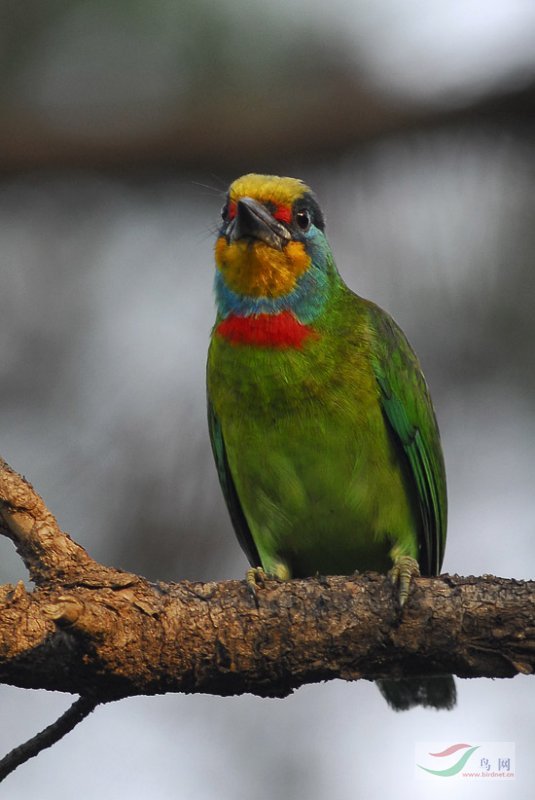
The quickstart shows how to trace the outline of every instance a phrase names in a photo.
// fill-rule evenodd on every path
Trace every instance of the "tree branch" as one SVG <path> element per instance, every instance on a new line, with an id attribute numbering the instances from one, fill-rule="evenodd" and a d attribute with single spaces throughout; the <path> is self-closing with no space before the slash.
<path id="1" fill-rule="evenodd" d="M 28 482 L 3 463 L 0 467 L 0 516 L 4 531 L 14 542 L 37 586 L 31 593 L 22 585 L 0 587 L 0 681 L 23 687 L 52 689 L 107 699 L 172 691 L 203 692 L 224 695 L 246 693 L 282 698 L 299 685 L 332 678 L 352 680 L 451 673 L 464 677 L 511 677 L 519 672 L 532 673 L 535 667 L 535 583 L 486 576 L 482 578 L 451 576 L 415 579 L 407 605 L 400 614 L 389 579 L 373 573 L 349 577 L 336 576 L 281 583 L 267 580 L 254 601 L 244 582 L 153 584 L 141 577 L 100 565 L 66 535 Z"/>
<path id="2" fill-rule="evenodd" d="M 10 751 L 5 757 L 0 760 L 0 783 L 18 767 L 61 739 L 93 711 L 99 701 L 89 697 L 81 697 L 70 706 L 65 713 L 49 726 L 23 744 Z"/>
<path id="3" fill-rule="evenodd" d="M 130 577 L 121 571 L 104 567 L 91 559 L 85 550 L 60 529 L 56 520 L 29 482 L 10 467 L 4 460 L 0 457 L 0 532 L 12 540 L 32 579 L 37 586 L 58 585 L 74 585 L 80 583 L 87 585 L 121 585 L 129 582 Z"/>
<path id="4" fill-rule="evenodd" d="M 36 586 L 29 592 L 22 583 L 0 586 L 0 681 L 21 687 L 50 689 L 82 695 L 56 722 L 0 760 L 0 782 L 19 765 L 57 741 L 101 703 L 127 696 L 181 691 L 229 695 L 246 693 L 282 698 L 301 685 L 339 677 L 345 680 L 391 678 L 453 673 L 461 677 L 511 677 L 518 673 L 531 674 L 535 668 L 535 583 L 492 577 L 448 576 L 414 579 L 409 599 L 401 613 L 389 578 L 373 573 L 350 577 L 332 576 L 281 583 L 268 579 L 253 598 L 244 580 L 212 583 L 150 583 L 145 578 L 98 564 L 64 532 L 29 483 L 0 459 L 0 532 L 12 539 Z"/>

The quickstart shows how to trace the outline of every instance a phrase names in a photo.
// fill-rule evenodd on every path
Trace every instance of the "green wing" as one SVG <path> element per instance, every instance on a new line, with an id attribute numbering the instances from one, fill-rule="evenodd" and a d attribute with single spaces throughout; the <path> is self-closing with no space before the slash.
<path id="1" fill-rule="evenodd" d="M 370 305 L 371 321 L 375 335 L 373 345 L 373 366 L 380 391 L 380 398 L 384 413 L 406 456 L 416 488 L 422 523 L 419 545 L 419 563 L 423 574 L 432 575 L 439 574 L 443 558 L 446 538 L 447 514 L 446 478 L 438 427 L 428 389 L 415 354 L 402 331 L 388 315 L 376 306 Z"/>
<path id="2" fill-rule="evenodd" d="M 222 430 L 218 419 L 214 412 L 213 407 L 208 396 L 208 420 L 210 439 L 220 483 L 233 526 L 240 545 L 244 551 L 250 563 L 254 567 L 262 565 L 240 502 L 232 476 L 228 462 Z"/>

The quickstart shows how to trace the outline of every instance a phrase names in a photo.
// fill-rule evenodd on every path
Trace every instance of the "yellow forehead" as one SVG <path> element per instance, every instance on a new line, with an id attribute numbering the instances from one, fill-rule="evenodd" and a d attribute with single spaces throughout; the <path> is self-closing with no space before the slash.
<path id="1" fill-rule="evenodd" d="M 288 177 L 281 177 L 273 175 L 262 175 L 251 173 L 236 179 L 231 185 L 229 191 L 230 199 L 234 200 L 248 196 L 264 203 L 271 201 L 277 205 L 292 205 L 294 201 L 310 191 L 309 187 L 300 179 Z"/>

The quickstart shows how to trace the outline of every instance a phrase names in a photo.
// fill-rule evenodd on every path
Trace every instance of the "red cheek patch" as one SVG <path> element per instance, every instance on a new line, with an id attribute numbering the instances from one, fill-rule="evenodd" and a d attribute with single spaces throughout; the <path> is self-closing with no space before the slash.
<path id="1" fill-rule="evenodd" d="M 274 218 L 281 222 L 288 224 L 292 221 L 292 212 L 290 206 L 279 204 L 273 214 Z"/>

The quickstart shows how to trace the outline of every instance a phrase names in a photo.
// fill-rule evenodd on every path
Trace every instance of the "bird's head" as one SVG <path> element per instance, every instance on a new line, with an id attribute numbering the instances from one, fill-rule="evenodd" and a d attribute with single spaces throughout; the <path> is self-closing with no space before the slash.
<path id="1" fill-rule="evenodd" d="M 290 310 L 303 322 L 309 322 L 315 317 L 326 296 L 329 284 L 335 269 L 324 232 L 324 218 L 312 191 L 299 179 L 267 175 L 249 174 L 235 180 L 231 185 L 222 212 L 222 225 L 215 245 L 216 275 L 216 294 L 220 315 L 237 314 L 245 316 L 262 313 L 272 314 Z"/>

